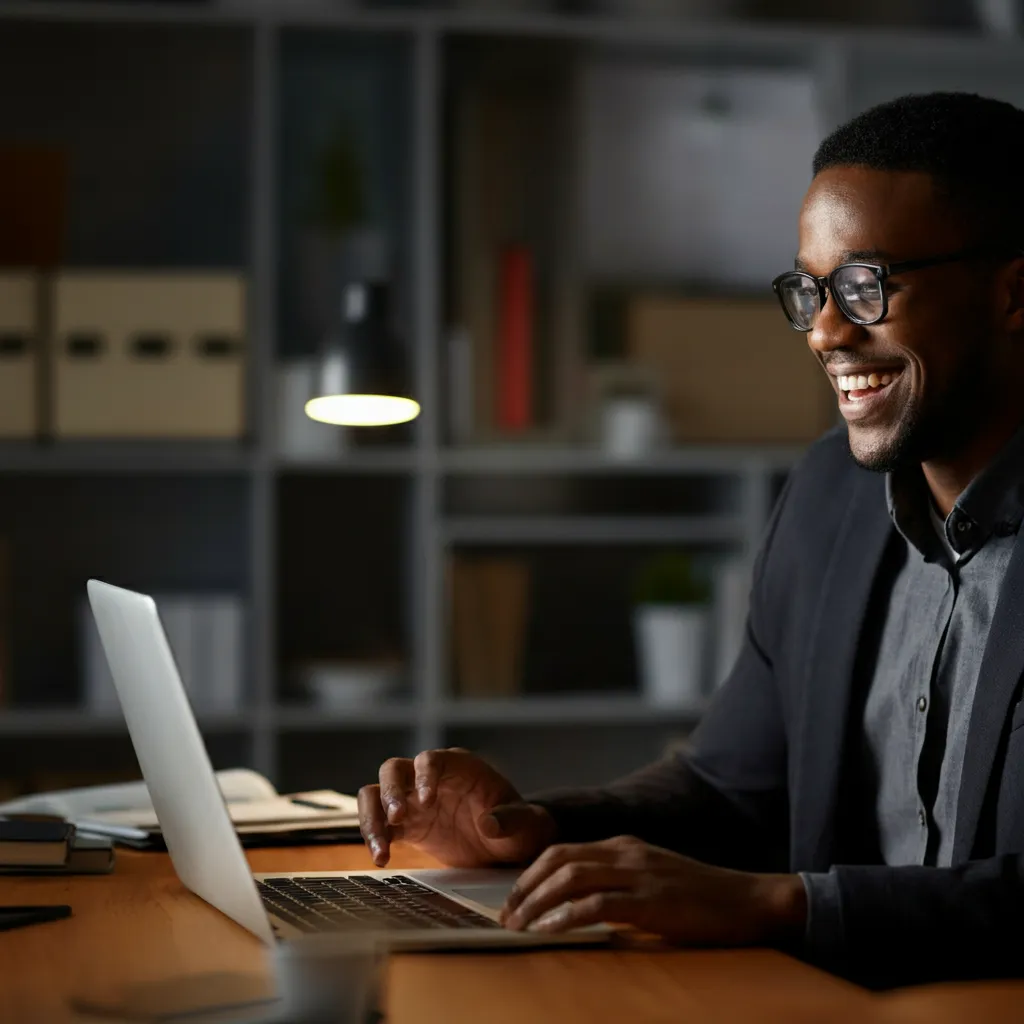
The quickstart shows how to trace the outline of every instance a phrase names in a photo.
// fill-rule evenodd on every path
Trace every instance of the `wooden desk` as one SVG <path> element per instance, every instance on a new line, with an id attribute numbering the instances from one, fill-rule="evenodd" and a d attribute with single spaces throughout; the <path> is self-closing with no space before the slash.
<path id="1" fill-rule="evenodd" d="M 778 1022 L 843 1022 L 1007 1024 L 1024 1020 L 1024 983 L 936 986 L 882 996 L 872 995 L 772 951 L 662 951 L 578 950 L 498 954 L 396 955 L 390 965 L 388 994 L 389 1024 L 518 1024 L 547 1021 L 569 1024 L 595 1021 Z M 78 1021 L 69 1001 L 75 997 L 116 1003 L 126 986 L 212 972 L 266 973 L 264 948 L 246 932 L 182 888 L 164 855 L 121 852 L 112 877 L 0 879 L 0 903 L 70 903 L 75 914 L 71 919 L 0 933 L 0 1021 L 21 1022 Z M 360 847 L 254 850 L 249 858 L 254 870 L 314 870 L 370 867 L 369 859 Z M 398 850 L 396 866 L 431 866 L 410 852 Z"/>

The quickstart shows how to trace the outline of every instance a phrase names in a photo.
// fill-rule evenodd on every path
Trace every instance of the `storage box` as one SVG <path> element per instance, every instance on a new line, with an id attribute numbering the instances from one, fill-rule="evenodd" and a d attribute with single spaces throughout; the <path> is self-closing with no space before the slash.
<path id="1" fill-rule="evenodd" d="M 29 438 L 37 433 L 37 370 L 39 345 L 38 314 L 38 277 L 27 272 L 0 273 L 0 439 Z"/>
<path id="2" fill-rule="evenodd" d="M 659 378 L 669 427 L 676 443 L 746 442 L 753 443 L 804 443 L 813 439 L 837 423 L 836 397 L 820 364 L 808 348 L 806 336 L 792 329 L 777 302 L 773 299 L 698 299 L 667 295 L 635 298 L 627 314 L 627 345 L 630 358 L 649 366 Z"/>
<path id="3" fill-rule="evenodd" d="M 245 284 L 240 274 L 215 272 L 188 273 L 66 272 L 55 278 L 53 297 L 53 431 L 56 437 L 210 438 L 239 438 L 244 432 L 245 352 Z"/>

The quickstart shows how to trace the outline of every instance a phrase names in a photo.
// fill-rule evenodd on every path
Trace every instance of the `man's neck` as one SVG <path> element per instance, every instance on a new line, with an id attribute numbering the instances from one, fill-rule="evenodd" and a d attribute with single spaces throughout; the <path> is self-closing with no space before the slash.
<path id="1" fill-rule="evenodd" d="M 961 450 L 954 458 L 928 461 L 922 464 L 922 471 L 936 506 L 943 518 L 948 517 L 957 499 L 967 487 L 995 458 L 1022 425 L 1020 410 L 1014 410 L 1012 414 L 1005 417 L 1005 421 L 991 427 L 983 434 L 977 436 L 970 446 Z"/>

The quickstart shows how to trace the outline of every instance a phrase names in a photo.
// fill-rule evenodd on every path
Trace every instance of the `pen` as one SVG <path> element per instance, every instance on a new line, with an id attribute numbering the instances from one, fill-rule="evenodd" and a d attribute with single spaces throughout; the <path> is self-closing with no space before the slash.
<path id="1" fill-rule="evenodd" d="M 295 804 L 321 810 L 337 811 L 339 809 L 336 806 L 298 797 L 291 797 L 290 801 Z"/>

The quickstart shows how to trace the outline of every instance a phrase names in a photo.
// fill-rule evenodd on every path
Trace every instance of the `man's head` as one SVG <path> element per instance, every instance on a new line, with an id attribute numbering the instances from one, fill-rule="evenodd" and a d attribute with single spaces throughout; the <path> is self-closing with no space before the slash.
<path id="1" fill-rule="evenodd" d="M 911 462 L 952 461 L 1006 421 L 1011 401 L 1024 412 L 1024 396 L 1016 389 L 1024 384 L 1024 260 L 1013 257 L 1024 250 L 1024 112 L 1004 103 L 968 94 L 939 93 L 904 97 L 866 111 L 825 138 L 815 155 L 813 180 L 800 215 L 798 269 L 825 278 L 840 264 L 855 261 L 885 265 L 969 253 L 964 257 L 881 276 L 888 310 L 877 323 L 857 324 L 843 314 L 830 286 L 825 304 L 814 317 L 818 293 L 807 279 L 794 282 L 812 322 L 807 341 L 830 375 L 848 425 L 852 453 L 863 466 L 883 471 Z M 848 309 L 864 321 L 878 314 L 870 293 L 880 285 L 870 269 L 848 276 L 843 292 Z M 872 388 L 857 387 L 858 377 L 868 377 Z"/>

